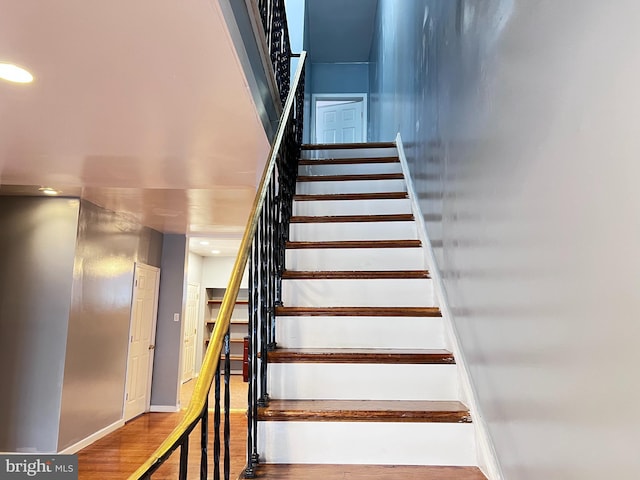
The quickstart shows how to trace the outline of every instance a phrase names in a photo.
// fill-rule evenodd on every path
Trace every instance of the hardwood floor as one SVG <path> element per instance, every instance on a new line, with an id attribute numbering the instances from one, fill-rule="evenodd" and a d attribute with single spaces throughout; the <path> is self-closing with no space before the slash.
<path id="1" fill-rule="evenodd" d="M 101 439 L 78 453 L 79 467 L 79 478 L 89 480 L 119 480 L 127 478 L 157 447 L 181 419 L 183 412 L 176 413 L 151 413 L 143 415 L 127 423 L 124 427 Z M 236 479 L 245 465 L 246 423 L 247 384 L 243 382 L 241 375 L 232 375 L 230 392 L 231 396 L 231 478 Z M 200 430 L 197 426 L 191 437 L 189 460 L 189 479 L 199 478 L 200 457 L 199 452 Z M 153 475 L 153 479 L 178 479 L 179 452 L 177 450 L 168 461 Z M 183 409 L 188 405 L 196 380 L 192 380 L 182 385 L 180 398 Z M 209 455 L 212 459 L 213 445 L 213 418 L 210 412 Z M 210 396 L 210 404 L 213 404 L 213 392 Z"/>
<path id="2" fill-rule="evenodd" d="M 182 413 L 178 413 L 151 413 L 143 415 L 127 423 L 124 427 L 101 439 L 78 453 L 79 471 L 79 480 L 125 480 L 155 449 L 180 420 Z M 246 425 L 246 416 L 241 413 L 231 413 L 231 479 L 237 478 L 245 465 Z M 188 479 L 199 479 L 200 452 L 199 447 L 200 429 L 197 427 L 191 435 Z M 179 450 L 177 450 L 167 462 L 153 475 L 152 479 L 177 479 L 179 467 Z M 210 412 L 209 456 L 212 457 L 213 447 L 213 414 Z M 209 467 L 211 477 L 212 468 L 210 460 Z"/>

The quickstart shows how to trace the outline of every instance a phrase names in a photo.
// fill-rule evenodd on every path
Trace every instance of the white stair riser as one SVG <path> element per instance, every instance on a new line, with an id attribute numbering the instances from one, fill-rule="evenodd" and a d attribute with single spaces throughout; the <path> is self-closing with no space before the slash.
<path id="1" fill-rule="evenodd" d="M 440 317 L 419 318 L 414 317 L 276 317 L 276 337 L 279 346 L 283 348 L 396 348 L 416 349 L 418 348 L 435 349 L 449 348 L 445 339 L 444 320 Z"/>
<path id="2" fill-rule="evenodd" d="M 394 147 L 383 148 L 370 148 L 348 149 L 337 149 L 315 150 L 303 150 L 301 153 L 301 158 L 306 159 L 313 159 L 356 158 L 376 158 L 383 157 L 398 156 L 398 150 Z"/>
<path id="3" fill-rule="evenodd" d="M 418 465 L 439 465 L 462 466 L 476 465 L 475 444 L 472 424 L 442 423 L 376 422 L 273 422 L 260 422 L 258 426 L 258 444 L 262 450 L 259 452 L 261 460 L 267 463 L 353 464 Z"/>
<path id="4" fill-rule="evenodd" d="M 411 307 L 434 306 L 433 287 L 432 279 L 303 279 L 299 280 L 285 279 L 282 283 L 282 300 L 285 306 L 323 307 L 328 305 L 336 307 L 345 306 L 380 306 Z"/>
<path id="5" fill-rule="evenodd" d="M 298 167 L 298 175 L 336 175 L 359 174 L 395 173 L 402 173 L 401 165 L 398 161 L 386 163 L 369 163 L 347 164 L 330 164 L 308 165 L 302 165 Z"/>
<path id="6" fill-rule="evenodd" d="M 294 223 L 290 224 L 290 240 L 295 241 L 330 241 L 353 240 L 395 240 L 418 239 L 416 224 L 414 221 L 394 221 L 392 222 L 359 222 L 337 223 Z"/>
<path id="7" fill-rule="evenodd" d="M 289 399 L 341 399 L 364 400 L 458 400 L 458 395 L 456 366 L 449 364 L 332 364 L 306 363 L 269 363 L 268 370 L 269 394 L 272 398 Z"/>
<path id="8" fill-rule="evenodd" d="M 347 215 L 391 214 L 407 214 L 412 212 L 410 199 L 384 199 L 380 200 L 348 200 L 294 201 L 293 208 L 293 214 L 300 216 L 324 216 Z"/>
<path id="9" fill-rule="evenodd" d="M 326 248 L 322 249 L 287 249 L 285 253 L 286 257 L 286 268 L 290 270 L 386 270 L 425 269 L 425 258 L 421 248 Z"/>
<path id="10" fill-rule="evenodd" d="M 298 182 L 296 186 L 296 194 L 324 194 L 347 193 L 368 193 L 395 192 L 406 191 L 406 185 L 404 179 L 392 180 L 358 180 L 336 181 L 312 181 Z"/>

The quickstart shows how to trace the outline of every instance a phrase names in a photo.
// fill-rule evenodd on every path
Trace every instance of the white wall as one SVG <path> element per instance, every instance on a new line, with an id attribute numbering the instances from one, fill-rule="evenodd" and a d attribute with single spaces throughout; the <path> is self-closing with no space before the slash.
<path id="1" fill-rule="evenodd" d="M 424 214 L 442 214 L 442 222 L 428 222 L 456 326 L 506 480 L 640 478 L 640 421 L 634 410 L 640 402 L 640 383 L 637 379 L 640 296 L 636 291 L 640 283 L 640 191 L 640 136 L 638 130 L 640 59 L 637 52 L 640 4 L 634 0 L 564 2 L 545 0 L 414 0 L 406 1 L 380 0 L 371 67 L 373 129 L 378 139 L 390 140 L 401 131 Z"/>

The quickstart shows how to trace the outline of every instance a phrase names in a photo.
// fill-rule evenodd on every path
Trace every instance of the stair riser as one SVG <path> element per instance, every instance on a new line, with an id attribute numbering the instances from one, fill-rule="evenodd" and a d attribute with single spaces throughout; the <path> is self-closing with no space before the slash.
<path id="1" fill-rule="evenodd" d="M 394 147 L 386 147 L 384 148 L 338 149 L 331 149 L 323 150 L 319 149 L 315 150 L 303 150 L 301 153 L 301 158 L 306 159 L 311 159 L 350 158 L 376 158 L 383 157 L 398 156 L 398 150 Z"/>
<path id="2" fill-rule="evenodd" d="M 421 248 L 329 248 L 325 249 L 286 249 L 286 269 L 291 270 L 310 270 L 314 271 L 323 270 L 403 270 L 426 269 L 424 254 Z"/>
<path id="3" fill-rule="evenodd" d="M 276 317 L 276 337 L 279 346 L 283 348 L 415 348 L 435 349 L 448 348 L 445 338 L 444 322 L 442 317 L 425 318 L 396 317 Z"/>
<path id="4" fill-rule="evenodd" d="M 260 422 L 258 426 L 258 444 L 263 450 L 259 452 L 261 460 L 267 463 L 367 464 L 404 465 L 442 465 L 461 466 L 476 465 L 475 444 L 472 424 L 420 423 L 329 422 Z"/>
<path id="5" fill-rule="evenodd" d="M 339 200 L 305 201 L 294 201 L 293 208 L 294 215 L 305 216 L 324 216 L 347 215 L 397 214 L 407 214 L 412 212 L 410 199 L 383 199 L 381 200 Z"/>
<path id="6" fill-rule="evenodd" d="M 401 364 L 333 364 L 298 363 L 268 364 L 269 393 L 272 398 L 289 399 L 332 399 L 355 400 L 458 400 L 456 365 L 442 364 L 409 365 Z"/>
<path id="7" fill-rule="evenodd" d="M 282 300 L 285 306 L 323 307 L 329 302 L 331 307 L 350 306 L 396 306 L 400 307 L 419 306 L 434 306 L 433 283 L 431 279 L 351 279 L 347 280 L 339 279 L 314 279 L 294 280 L 284 279 L 282 283 Z"/>
<path id="8" fill-rule="evenodd" d="M 395 240 L 418 239 L 417 230 L 415 222 L 411 221 L 405 222 L 397 221 L 395 222 L 360 222 L 338 223 L 294 223 L 290 224 L 290 240 L 295 241 L 334 241 L 357 240 Z"/>
<path id="9" fill-rule="evenodd" d="M 300 165 L 298 171 L 299 175 L 336 175 L 359 174 L 395 173 L 402 173 L 401 165 L 398 161 L 390 163 L 372 163 L 350 164 L 334 164 L 312 165 Z"/>
<path id="10" fill-rule="evenodd" d="M 348 193 L 368 193 L 391 192 L 402 192 L 406 191 L 405 181 L 401 179 L 393 180 L 356 180 L 334 181 L 318 181 L 298 182 L 296 186 L 296 194 L 325 194 Z"/>

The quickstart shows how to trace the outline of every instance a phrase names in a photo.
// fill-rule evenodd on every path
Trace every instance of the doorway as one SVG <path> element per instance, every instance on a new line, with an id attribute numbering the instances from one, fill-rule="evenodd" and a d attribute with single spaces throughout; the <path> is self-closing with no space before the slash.
<path id="1" fill-rule="evenodd" d="M 367 141 L 367 94 L 361 93 L 353 94 L 312 94 L 312 130 L 314 143 L 361 143 Z"/>
<path id="2" fill-rule="evenodd" d="M 149 265 L 136 263 L 134 273 L 133 296 L 131 311 L 126 383 L 124 409 L 124 420 L 127 421 L 149 410 L 150 402 L 151 384 L 156 326 L 159 287 L 160 269 Z"/>
<path id="3" fill-rule="evenodd" d="M 184 329 L 183 334 L 183 352 L 182 356 L 183 360 L 182 371 L 182 384 L 194 378 L 195 372 L 196 350 L 197 326 L 199 304 L 199 284 L 193 283 L 188 283 L 187 288 L 187 300 Z"/>

